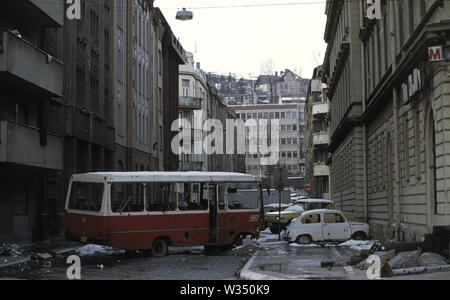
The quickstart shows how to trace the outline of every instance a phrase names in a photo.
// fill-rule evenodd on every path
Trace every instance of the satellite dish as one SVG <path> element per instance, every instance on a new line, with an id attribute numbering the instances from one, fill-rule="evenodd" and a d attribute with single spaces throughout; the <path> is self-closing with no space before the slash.
<path id="1" fill-rule="evenodd" d="M 188 10 L 185 9 L 187 8 L 183 8 L 183 10 L 177 12 L 176 17 L 177 20 L 185 21 L 192 20 L 193 18 L 193 12 Z"/>

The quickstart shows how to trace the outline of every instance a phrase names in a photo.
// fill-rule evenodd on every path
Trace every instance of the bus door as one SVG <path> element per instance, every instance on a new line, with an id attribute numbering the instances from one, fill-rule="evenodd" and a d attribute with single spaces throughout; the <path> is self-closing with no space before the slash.
<path id="1" fill-rule="evenodd" d="M 218 226 L 217 217 L 218 213 L 217 196 L 217 185 L 211 184 L 209 184 L 208 187 L 209 209 L 210 207 L 209 220 L 209 244 L 216 244 L 217 242 L 217 234 Z"/>
<path id="2" fill-rule="evenodd" d="M 217 201 L 218 205 L 217 210 L 217 238 L 218 236 L 217 245 L 226 245 L 231 244 L 232 238 L 229 233 L 228 214 L 226 208 L 226 185 L 217 185 Z"/>

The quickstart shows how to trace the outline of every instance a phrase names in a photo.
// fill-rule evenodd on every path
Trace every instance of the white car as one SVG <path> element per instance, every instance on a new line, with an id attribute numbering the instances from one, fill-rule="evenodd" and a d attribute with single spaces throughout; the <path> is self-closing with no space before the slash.
<path id="1" fill-rule="evenodd" d="M 337 210 L 323 209 L 304 212 L 300 217 L 293 220 L 287 228 L 284 238 L 290 242 L 295 242 L 299 244 L 307 245 L 313 242 L 325 242 L 323 241 L 337 242 L 346 241 L 350 239 L 359 240 L 367 240 L 369 236 L 369 225 L 364 223 L 356 222 L 349 222 L 343 213 Z"/>

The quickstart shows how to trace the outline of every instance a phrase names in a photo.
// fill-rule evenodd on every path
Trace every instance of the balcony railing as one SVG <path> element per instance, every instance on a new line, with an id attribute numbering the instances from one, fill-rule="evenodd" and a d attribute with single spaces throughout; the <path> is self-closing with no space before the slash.
<path id="1" fill-rule="evenodd" d="M 63 26 L 65 13 L 64 10 L 64 3 L 68 1 L 56 0 L 15 0 L 13 1 L 0 1 L 0 11 L 4 11 L 11 15 L 24 20 L 30 28 L 45 27 L 59 27 Z"/>
<path id="2" fill-rule="evenodd" d="M 330 176 L 330 170 L 329 166 L 321 163 L 314 163 L 313 172 L 313 176 L 316 177 L 326 176 Z"/>
<path id="3" fill-rule="evenodd" d="M 180 108 L 189 109 L 201 109 L 202 107 L 202 103 L 203 99 L 201 98 L 191 97 L 181 96 L 180 99 L 179 104 Z"/>
<path id="4" fill-rule="evenodd" d="M 322 102 L 317 102 L 312 104 L 312 113 L 314 117 L 319 118 L 323 117 L 327 115 L 330 109 L 330 107 L 328 103 Z"/>
<path id="5" fill-rule="evenodd" d="M 0 162 L 6 162 L 14 164 L 30 166 L 55 170 L 63 170 L 63 145 L 64 141 L 62 137 L 51 134 L 48 134 L 46 147 L 41 145 L 40 134 L 40 130 L 36 128 L 10 121 L 0 121 Z"/>
<path id="6" fill-rule="evenodd" d="M 36 96 L 55 97 L 61 97 L 63 92 L 63 64 L 42 50 L 30 43 L 8 31 L 4 32 L 0 32 L 0 80 L 10 86 L 27 92 Z"/>
<path id="7" fill-rule="evenodd" d="M 319 132 L 313 134 L 313 145 L 317 147 L 319 147 L 328 146 L 330 142 L 329 132 Z"/>

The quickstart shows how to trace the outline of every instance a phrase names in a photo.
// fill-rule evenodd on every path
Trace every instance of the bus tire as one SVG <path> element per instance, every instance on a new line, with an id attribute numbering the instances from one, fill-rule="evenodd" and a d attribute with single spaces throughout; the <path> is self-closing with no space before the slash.
<path id="1" fill-rule="evenodd" d="M 163 257 L 168 255 L 168 250 L 169 244 L 167 240 L 163 238 L 159 238 L 154 241 L 151 251 L 153 257 Z"/>
<path id="2" fill-rule="evenodd" d="M 233 245 L 238 247 L 243 245 L 244 241 L 243 243 L 244 238 L 242 234 L 240 234 L 236 236 L 234 240 Z"/>

